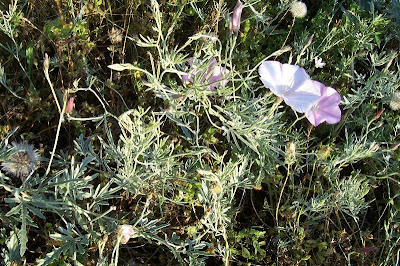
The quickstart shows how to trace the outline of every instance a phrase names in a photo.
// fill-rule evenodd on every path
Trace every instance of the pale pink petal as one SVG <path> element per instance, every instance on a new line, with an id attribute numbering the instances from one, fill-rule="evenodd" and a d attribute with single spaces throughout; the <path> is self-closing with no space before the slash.
<path id="1" fill-rule="evenodd" d="M 191 68 L 194 62 L 194 59 L 191 59 L 186 62 L 188 63 Z"/>
<path id="2" fill-rule="evenodd" d="M 221 76 L 217 77 L 219 76 L 214 76 L 209 79 L 209 83 L 212 85 L 209 86 L 209 90 L 212 91 L 216 89 L 217 87 L 218 89 L 219 83 L 217 81 L 221 80 Z"/>
<path id="3" fill-rule="evenodd" d="M 312 125 L 317 126 L 322 123 L 327 122 L 329 124 L 334 124 L 338 123 L 341 119 L 341 112 L 339 107 L 335 107 L 335 111 L 330 110 L 329 112 L 321 110 L 315 111 L 310 111 L 306 112 L 306 117 L 310 122 Z"/>
<path id="4" fill-rule="evenodd" d="M 317 126 L 318 126 L 320 122 L 318 116 L 317 118 L 317 114 L 310 110 L 305 113 L 306 117 L 312 125 Z"/>
<path id="5" fill-rule="evenodd" d="M 207 80 L 209 79 L 212 74 L 213 76 L 214 69 L 215 67 L 213 66 L 217 65 L 217 61 L 216 58 L 212 58 L 209 62 L 208 64 L 208 68 L 205 74 L 206 75 L 203 75 L 202 81 Z"/>
<path id="6" fill-rule="evenodd" d="M 134 230 L 132 226 L 130 225 L 128 225 L 124 224 L 126 225 L 121 225 L 119 228 L 119 232 L 122 237 L 121 242 L 122 244 L 126 244 L 129 240 L 134 234 Z"/>
<path id="7" fill-rule="evenodd" d="M 190 70 L 188 74 L 181 76 L 183 83 L 195 82 L 194 81 L 202 83 L 205 85 L 209 86 L 209 90 L 213 90 L 220 86 L 224 86 L 229 82 L 224 77 L 230 72 L 225 67 L 219 66 L 216 58 L 213 58 L 207 62 L 207 70 L 203 70 L 205 65 L 205 63 L 203 66 L 199 60 L 195 59 L 188 60 L 188 64 L 190 65 Z"/>
<path id="8" fill-rule="evenodd" d="M 341 111 L 339 107 L 338 106 L 334 106 L 328 110 L 327 109 L 323 110 L 320 110 L 321 116 L 323 116 L 326 123 L 327 122 L 329 124 L 334 124 L 338 123 L 341 119 Z"/>
<path id="9" fill-rule="evenodd" d="M 220 66 L 217 66 L 212 69 L 212 74 L 208 81 L 211 84 L 209 88 L 211 91 L 215 89 L 219 86 L 220 86 L 224 87 L 228 82 L 227 78 L 226 80 L 225 78 L 229 72 L 230 71 L 225 68 Z"/>
<path id="10" fill-rule="evenodd" d="M 334 106 L 340 104 L 341 98 L 339 94 L 336 90 L 330 87 L 324 87 L 323 91 L 322 89 L 320 94 L 325 96 L 319 101 L 319 105 L 324 106 Z"/>
<path id="11" fill-rule="evenodd" d="M 315 95 L 307 93 L 301 92 L 293 92 L 290 98 L 284 99 L 286 104 L 290 106 L 295 111 L 300 113 L 304 113 L 308 111 L 318 99 L 320 97 Z"/>
<path id="12" fill-rule="evenodd" d="M 193 78 L 191 73 L 187 73 L 189 74 L 183 75 L 181 76 L 182 82 L 183 80 L 184 84 L 187 84 L 193 82 Z M 190 68 L 192 68 L 194 61 L 194 59 L 191 59 L 186 62 L 189 64 Z"/>
<path id="13" fill-rule="evenodd" d="M 321 83 L 316 81 L 313 81 L 315 85 L 321 89 L 321 96 L 320 100 L 315 103 L 306 113 L 306 117 L 315 127 L 324 122 L 326 122 L 329 124 L 333 124 L 338 123 L 341 119 L 341 111 L 339 107 L 340 102 L 341 98 L 339 94 L 336 90 L 330 87 L 327 87 Z"/>
<path id="14" fill-rule="evenodd" d="M 183 74 L 182 79 L 184 83 L 189 83 L 193 82 L 193 79 L 188 75 L 184 75 Z"/>
<path id="15" fill-rule="evenodd" d="M 217 65 L 217 61 L 216 58 L 212 58 L 209 62 L 209 68 L 214 66 Z"/>
<path id="16" fill-rule="evenodd" d="M 222 71 L 223 82 L 222 80 L 220 83 L 222 87 L 225 87 L 229 81 L 227 78 L 228 75 L 230 71 L 226 68 L 225 67 L 221 67 Z"/>

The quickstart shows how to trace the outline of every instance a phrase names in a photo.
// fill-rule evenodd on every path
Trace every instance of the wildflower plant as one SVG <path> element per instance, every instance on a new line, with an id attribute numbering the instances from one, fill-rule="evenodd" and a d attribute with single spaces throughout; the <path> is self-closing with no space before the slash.
<path id="1" fill-rule="evenodd" d="M 223 265 L 242 264 L 289 265 L 322 263 L 373 265 L 399 264 L 398 207 L 400 157 L 398 99 L 399 80 L 397 7 L 396 3 L 369 1 L 369 6 L 353 1 L 340 2 L 332 0 L 307 6 L 302 1 L 110 1 L 72 2 L 54 1 L 54 7 L 41 9 L 12 0 L 10 5 L 0 4 L 0 52 L 0 84 L 7 89 L 1 92 L 0 125 L 0 195 L 1 199 L 0 228 L 1 257 L 5 265 L 24 264 L 128 265 L 132 264 L 176 265 Z M 26 42 L 28 36 L 38 42 Z"/>

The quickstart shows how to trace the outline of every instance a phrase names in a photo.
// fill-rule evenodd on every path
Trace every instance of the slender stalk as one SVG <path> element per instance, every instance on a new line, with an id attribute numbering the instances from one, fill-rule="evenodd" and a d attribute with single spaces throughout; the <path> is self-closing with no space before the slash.
<path id="1" fill-rule="evenodd" d="M 57 145 L 60 131 L 62 123 L 64 120 L 64 116 L 66 107 L 68 91 L 64 95 L 64 101 L 63 107 L 60 113 L 60 116 L 57 128 L 56 135 L 54 143 L 53 148 L 49 162 L 47 169 L 45 173 L 45 176 L 47 176 L 50 171 L 52 163 Z"/>
<path id="2" fill-rule="evenodd" d="M 276 223 L 277 226 L 279 226 L 279 208 L 280 204 L 283 194 L 285 187 L 287 183 L 288 179 L 290 175 L 290 167 L 288 167 L 288 169 L 286 177 L 282 188 L 280 192 L 279 198 L 277 203 L 275 215 Z"/>
<path id="3" fill-rule="evenodd" d="M 45 56 L 44 65 L 44 71 L 45 77 L 49 85 L 53 95 L 55 99 L 55 101 L 59 112 L 60 114 L 62 110 L 61 109 L 60 104 L 59 102 L 53 86 L 49 76 L 49 66 L 50 60 L 46 52 Z"/>

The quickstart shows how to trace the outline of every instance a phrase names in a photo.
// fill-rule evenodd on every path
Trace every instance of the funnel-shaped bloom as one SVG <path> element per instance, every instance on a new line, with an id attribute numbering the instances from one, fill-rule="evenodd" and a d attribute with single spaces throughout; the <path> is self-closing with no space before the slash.
<path id="1" fill-rule="evenodd" d="M 240 29 L 241 15 L 243 7 L 243 3 L 239 0 L 238 0 L 233 12 L 233 16 L 228 28 L 230 32 L 238 32 Z"/>
<path id="2" fill-rule="evenodd" d="M 297 112 L 303 113 L 309 110 L 313 104 L 319 100 L 320 96 L 320 89 L 316 87 L 304 69 L 296 65 L 285 64 L 275 61 L 265 61 L 260 66 L 258 70 L 260 75 L 260 78 L 264 85 L 272 91 L 276 95 L 280 97 Z"/>
<path id="3" fill-rule="evenodd" d="M 225 86 L 228 82 L 228 80 L 224 79 L 228 74 L 229 70 L 224 67 L 216 65 L 218 64 L 216 59 L 212 58 L 208 63 L 206 72 L 201 69 L 202 66 L 199 60 L 189 60 L 188 62 L 190 66 L 190 70 L 188 74 L 182 76 L 183 83 L 187 83 L 194 82 L 194 80 L 199 80 L 200 82 L 209 86 L 209 90 L 215 90 L 219 86 Z"/>
<path id="4" fill-rule="evenodd" d="M 337 91 L 331 87 L 327 87 L 323 84 L 317 81 L 313 81 L 314 85 L 320 90 L 321 94 L 321 98 L 306 112 L 306 116 L 310 123 L 316 126 L 326 121 L 329 124 L 333 124 L 338 123 L 341 119 L 341 111 L 339 107 L 340 101 L 341 101 L 341 97 Z"/>

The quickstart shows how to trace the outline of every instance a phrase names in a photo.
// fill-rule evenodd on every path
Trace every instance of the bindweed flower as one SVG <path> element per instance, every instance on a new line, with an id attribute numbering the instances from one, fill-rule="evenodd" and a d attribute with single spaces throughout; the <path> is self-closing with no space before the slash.
<path id="1" fill-rule="evenodd" d="M 296 18 L 302 18 L 306 16 L 307 12 L 307 8 L 306 4 L 300 1 L 296 1 L 291 4 L 290 11 L 291 12 L 293 17 Z"/>
<path id="2" fill-rule="evenodd" d="M 230 32 L 234 32 L 237 33 L 240 29 L 241 15 L 243 7 L 243 3 L 239 0 L 238 0 L 233 12 L 233 16 L 229 25 L 229 28 L 228 28 Z"/>
<path id="3" fill-rule="evenodd" d="M 126 244 L 129 240 L 130 238 L 134 236 L 135 233 L 133 227 L 131 225 L 127 225 L 125 224 L 120 226 L 119 225 L 118 231 L 118 235 L 123 237 L 122 238 L 121 243 L 124 244 Z"/>
<path id="4" fill-rule="evenodd" d="M 317 68 L 322 68 L 327 64 L 322 61 L 322 58 L 316 57 L 314 59 L 316 69 Z"/>
<path id="5" fill-rule="evenodd" d="M 275 61 L 265 61 L 260 66 L 258 70 L 260 75 L 260 78 L 265 87 L 269 88 L 274 94 L 280 97 L 297 112 L 303 113 L 310 109 L 312 105 L 318 101 L 320 97 L 320 90 L 314 83 L 304 69 L 296 65 L 285 64 Z"/>
<path id="6" fill-rule="evenodd" d="M 191 59 L 186 62 L 189 64 L 190 68 L 189 73 L 186 75 L 184 75 L 181 77 L 184 83 L 187 84 L 192 83 L 194 78 L 199 75 L 200 75 L 202 71 L 199 69 L 197 69 L 197 68 L 199 64 L 197 59 Z"/>
<path id="7" fill-rule="evenodd" d="M 341 119 L 341 111 L 339 107 L 340 101 L 341 101 L 341 97 L 338 92 L 334 88 L 328 87 L 321 83 L 317 81 L 312 81 L 318 89 L 320 89 L 321 94 L 321 98 L 306 112 L 306 117 L 315 127 L 324 122 L 326 122 L 329 124 L 333 124 L 338 123 Z"/>
<path id="8" fill-rule="evenodd" d="M 74 97 L 73 97 L 69 98 L 69 99 L 66 106 L 65 112 L 68 114 L 72 113 L 72 112 L 74 108 Z"/>
<path id="9" fill-rule="evenodd" d="M 6 161 L 2 162 L 2 169 L 9 174 L 19 178 L 23 179 L 36 169 L 39 159 L 39 155 L 38 151 L 34 147 L 34 146 L 29 144 L 25 142 L 18 142 L 20 143 L 13 142 L 11 149 L 11 154 Z"/>
<path id="10" fill-rule="evenodd" d="M 205 71 L 200 69 L 201 65 L 199 60 L 189 60 L 188 62 L 190 66 L 190 70 L 188 74 L 181 77 L 184 83 L 186 84 L 194 82 L 194 80 L 201 80 L 199 81 L 206 84 L 209 86 L 209 90 L 212 91 L 216 89 L 216 88 L 220 86 L 224 87 L 229 81 L 223 78 L 229 74 L 229 70 L 224 67 L 218 65 L 216 58 L 212 58 L 208 63 L 207 67 L 209 68 Z"/>

